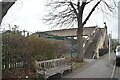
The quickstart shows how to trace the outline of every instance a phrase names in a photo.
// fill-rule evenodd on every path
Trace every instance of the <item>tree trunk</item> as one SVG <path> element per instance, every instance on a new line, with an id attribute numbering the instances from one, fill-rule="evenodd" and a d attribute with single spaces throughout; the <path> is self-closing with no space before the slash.
<path id="1" fill-rule="evenodd" d="M 83 50 L 83 31 L 82 18 L 82 14 L 83 13 L 79 12 L 78 17 L 78 24 L 77 37 L 77 60 L 81 62 L 83 62 L 84 57 Z"/>

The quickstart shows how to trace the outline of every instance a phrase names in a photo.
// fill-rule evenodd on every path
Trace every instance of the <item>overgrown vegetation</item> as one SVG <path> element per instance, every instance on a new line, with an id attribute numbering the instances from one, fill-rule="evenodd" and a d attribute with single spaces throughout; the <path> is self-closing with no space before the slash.
<path id="1" fill-rule="evenodd" d="M 120 45 L 119 41 L 116 39 L 111 39 L 111 46 L 112 50 L 111 48 L 112 51 L 115 50 L 118 45 Z"/>
<path id="2" fill-rule="evenodd" d="M 3 33 L 3 69 L 6 70 L 10 70 L 18 68 L 28 68 L 26 69 L 30 68 L 35 69 L 35 60 L 40 60 L 38 61 L 53 59 L 61 57 L 65 56 L 63 55 L 70 52 L 70 42 L 68 41 L 59 40 L 43 38 L 30 36 L 25 37 L 17 33 L 11 31 L 7 31 Z"/>

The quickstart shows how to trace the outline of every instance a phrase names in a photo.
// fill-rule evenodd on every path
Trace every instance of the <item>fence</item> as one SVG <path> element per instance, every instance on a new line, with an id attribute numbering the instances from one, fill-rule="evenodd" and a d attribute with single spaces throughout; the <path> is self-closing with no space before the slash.
<path id="1" fill-rule="evenodd" d="M 5 70 L 18 68 L 26 67 L 27 63 L 19 62 L 13 62 L 9 63 L 4 61 L 2 63 L 2 70 Z"/>

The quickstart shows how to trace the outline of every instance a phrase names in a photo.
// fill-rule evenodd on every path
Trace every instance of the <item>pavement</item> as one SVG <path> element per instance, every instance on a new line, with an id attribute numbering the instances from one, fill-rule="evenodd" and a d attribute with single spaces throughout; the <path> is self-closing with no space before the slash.
<path id="1" fill-rule="evenodd" d="M 111 78 L 111 77 L 113 74 L 115 62 L 115 53 L 111 53 L 109 58 L 109 54 L 106 54 L 98 59 L 95 60 L 93 59 L 94 60 L 90 59 L 92 60 L 88 59 L 89 60 L 85 59 L 86 62 L 87 60 L 88 64 L 86 64 L 80 68 L 78 68 L 78 69 L 73 71 L 73 72 L 63 76 L 63 78 Z"/>
<path id="2" fill-rule="evenodd" d="M 120 80 L 120 66 L 116 66 L 115 71 L 115 73 L 113 77 L 116 78 L 118 78 Z"/>

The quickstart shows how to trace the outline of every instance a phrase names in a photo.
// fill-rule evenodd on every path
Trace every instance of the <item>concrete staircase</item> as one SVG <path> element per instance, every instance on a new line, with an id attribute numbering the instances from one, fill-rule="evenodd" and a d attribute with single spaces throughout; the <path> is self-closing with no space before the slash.
<path id="1" fill-rule="evenodd" d="M 100 36 L 101 36 L 99 29 L 96 33 L 95 37 L 88 47 L 84 54 L 84 58 L 87 59 L 92 59 L 96 51 L 96 50 Z"/>

